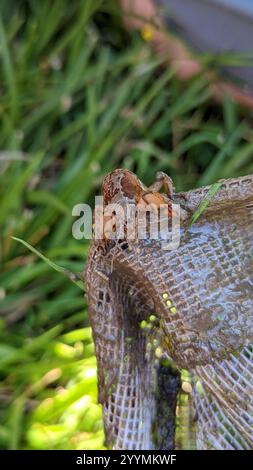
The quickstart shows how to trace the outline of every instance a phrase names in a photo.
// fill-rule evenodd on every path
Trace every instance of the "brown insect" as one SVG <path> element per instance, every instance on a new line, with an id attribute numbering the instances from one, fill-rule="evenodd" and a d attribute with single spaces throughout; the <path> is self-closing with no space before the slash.
<path id="1" fill-rule="evenodd" d="M 152 212 L 163 206 L 167 205 L 167 213 L 170 218 L 173 214 L 172 204 L 174 195 L 173 183 L 171 179 L 165 172 L 157 172 L 155 181 L 151 186 L 147 187 L 138 179 L 136 175 L 128 170 L 121 169 L 117 169 L 105 177 L 102 188 L 102 193 L 104 197 L 105 212 L 104 219 L 104 232 L 105 238 L 109 238 L 110 234 L 116 231 L 116 214 L 105 210 L 108 204 L 118 204 L 122 205 L 127 204 L 135 204 L 138 210 L 145 210 L 148 206 Z M 188 216 L 187 212 L 182 206 L 180 214 L 182 220 L 185 220 Z M 164 188 L 165 193 L 161 194 L 159 191 Z"/>

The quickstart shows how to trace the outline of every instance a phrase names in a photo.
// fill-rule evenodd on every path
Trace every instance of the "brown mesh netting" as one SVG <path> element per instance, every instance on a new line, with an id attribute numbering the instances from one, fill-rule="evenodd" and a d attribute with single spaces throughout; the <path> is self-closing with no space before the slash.
<path id="1" fill-rule="evenodd" d="M 177 399 L 180 388 L 180 369 L 187 369 L 192 377 L 192 391 L 189 404 L 195 408 L 190 412 L 189 427 L 196 427 L 196 446 L 201 449 L 253 449 L 253 327 L 253 176 L 225 181 L 199 219 L 189 229 L 189 220 L 184 220 L 181 229 L 181 242 L 179 248 L 173 251 L 163 250 L 159 240 L 94 240 L 91 247 L 86 274 L 89 309 L 98 363 L 99 397 L 102 404 L 107 445 L 117 449 L 170 449 L 174 447 Z M 206 195 L 209 188 L 203 188 L 174 196 L 190 215 L 195 210 Z M 112 201 L 117 193 L 117 202 L 124 204 L 126 196 L 116 191 L 113 180 L 107 178 L 104 187 L 104 195 Z"/>

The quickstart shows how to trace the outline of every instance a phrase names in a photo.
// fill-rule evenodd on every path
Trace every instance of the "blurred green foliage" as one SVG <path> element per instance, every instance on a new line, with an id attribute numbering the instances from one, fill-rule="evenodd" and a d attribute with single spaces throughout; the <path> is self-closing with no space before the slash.
<path id="1" fill-rule="evenodd" d="M 114 1 L 90 0 L 69 2 L 65 0 L 1 0 L 0 41 L 1 68 L 0 73 L 0 179 L 1 269 L 0 280 L 0 447 L 11 449 L 100 449 L 103 445 L 101 409 L 97 402 L 95 357 L 85 302 L 81 291 L 65 277 L 55 271 L 11 237 L 21 237 L 60 265 L 77 273 L 83 270 L 89 242 L 73 240 L 71 233 L 73 204 L 84 202 L 93 205 L 94 195 L 98 193 L 104 175 L 113 168 L 124 167 L 134 171 L 149 184 L 158 170 L 166 171 L 171 175 L 178 190 L 213 182 L 217 179 L 253 172 L 253 136 L 251 115 L 240 110 L 226 96 L 220 106 L 213 104 L 205 79 L 201 76 L 185 84 L 179 82 L 170 68 L 161 66 L 163 60 L 152 53 L 149 46 L 136 34 L 129 35 L 124 31 Z"/>

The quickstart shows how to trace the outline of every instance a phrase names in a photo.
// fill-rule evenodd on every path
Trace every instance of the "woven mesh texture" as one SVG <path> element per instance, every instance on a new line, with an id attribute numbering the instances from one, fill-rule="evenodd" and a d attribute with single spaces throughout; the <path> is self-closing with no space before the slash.
<path id="1" fill-rule="evenodd" d="M 160 240 L 146 240 L 92 241 L 86 273 L 88 302 L 98 364 L 99 398 L 103 405 L 104 422 L 107 446 L 117 449 L 174 449 L 175 417 L 177 397 L 180 387 L 180 368 L 190 370 L 194 378 L 192 397 L 197 423 L 196 446 L 201 449 L 253 449 L 253 315 L 253 176 L 225 181 L 199 220 L 190 229 L 185 225 L 182 229 L 180 247 L 174 251 L 163 250 Z M 202 189 L 176 195 L 178 200 L 182 199 L 189 210 L 196 210 L 209 188 Z M 154 313 L 157 319 L 153 326 L 141 329 L 140 322 L 149 318 Z M 157 358 L 157 344 L 162 352 Z"/>

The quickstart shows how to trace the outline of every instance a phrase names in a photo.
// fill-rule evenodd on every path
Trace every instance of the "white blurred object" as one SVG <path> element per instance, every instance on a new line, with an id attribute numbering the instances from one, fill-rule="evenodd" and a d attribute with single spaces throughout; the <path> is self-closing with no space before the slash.
<path id="1" fill-rule="evenodd" d="M 224 68 L 236 79 L 242 80 L 246 88 L 248 87 L 253 92 L 253 0 L 155 0 L 155 2 L 160 8 L 162 17 L 165 19 L 170 31 L 173 30 L 197 51 L 206 52 L 217 54 L 231 53 L 231 59 L 233 62 L 233 55 L 241 54 L 241 63 Z"/>

